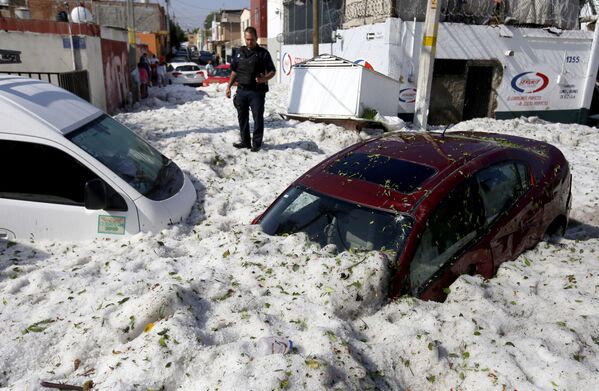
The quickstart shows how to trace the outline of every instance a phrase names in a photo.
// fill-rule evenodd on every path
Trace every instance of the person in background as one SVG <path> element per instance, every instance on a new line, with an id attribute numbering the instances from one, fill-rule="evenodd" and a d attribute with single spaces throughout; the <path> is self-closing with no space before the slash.
<path id="1" fill-rule="evenodd" d="M 148 73 L 144 64 L 140 61 L 138 64 L 138 69 L 140 84 L 140 94 L 142 99 L 147 98 L 148 94 L 148 89 L 149 77 Z"/>
<path id="2" fill-rule="evenodd" d="M 157 82 L 159 87 L 167 86 L 166 85 L 166 77 L 167 69 L 165 61 L 161 61 L 157 66 Z"/>
<path id="3" fill-rule="evenodd" d="M 154 53 L 150 59 L 151 77 L 151 84 L 154 86 L 158 84 L 158 78 L 157 69 L 159 62 L 155 54 L 154 56 Z"/>
<path id="4" fill-rule="evenodd" d="M 140 62 L 143 66 L 147 73 L 149 78 L 151 69 L 150 68 L 150 64 L 149 60 L 147 56 L 147 53 L 143 53 L 141 57 L 140 58 Z"/>
<path id="5" fill-rule="evenodd" d="M 255 28 L 250 26 L 244 30 L 244 36 L 247 46 L 242 46 L 232 59 L 231 66 L 232 73 L 226 88 L 226 97 L 231 98 L 231 87 L 235 81 L 239 82 L 233 101 L 234 105 L 237 110 L 241 137 L 241 142 L 232 144 L 236 148 L 251 148 L 252 153 L 259 151 L 262 145 L 264 122 L 263 118 L 266 92 L 268 92 L 268 82 L 275 74 L 275 67 L 268 51 L 257 44 L 257 33 Z M 250 107 L 252 112 L 254 127 L 253 137 L 250 137 L 249 113 Z"/>
<path id="6" fill-rule="evenodd" d="M 208 76 L 212 75 L 214 72 L 214 66 L 212 64 L 212 60 L 208 60 L 206 67 L 206 71 Z"/>

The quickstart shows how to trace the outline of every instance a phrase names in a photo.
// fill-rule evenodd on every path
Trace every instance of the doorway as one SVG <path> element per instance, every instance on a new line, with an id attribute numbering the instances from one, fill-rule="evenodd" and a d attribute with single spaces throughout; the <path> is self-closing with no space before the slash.
<path id="1" fill-rule="evenodd" d="M 493 71 L 493 66 L 485 66 L 473 65 L 468 67 L 464 100 L 464 105 L 462 115 L 462 120 L 469 120 L 475 118 L 489 117 L 492 113 L 490 113 L 490 101 L 492 89 Z"/>
<path id="2" fill-rule="evenodd" d="M 496 106 L 496 91 L 501 82 L 503 68 L 498 60 L 475 60 L 439 59 L 435 61 L 432 86 L 428 124 L 435 125 L 447 125 L 475 118 L 493 117 Z"/>

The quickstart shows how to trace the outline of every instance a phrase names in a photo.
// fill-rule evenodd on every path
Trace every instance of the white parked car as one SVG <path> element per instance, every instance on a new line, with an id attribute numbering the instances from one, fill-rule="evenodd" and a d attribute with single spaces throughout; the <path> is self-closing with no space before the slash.
<path id="1" fill-rule="evenodd" d="M 183 63 L 171 63 L 167 64 L 167 77 L 169 84 L 179 84 L 197 86 L 201 86 L 205 80 L 204 74 L 201 69 L 196 63 L 190 62 L 185 62 Z"/>
<path id="2" fill-rule="evenodd" d="M 82 240 L 100 237 L 117 237 L 145 231 L 156 231 L 186 219 L 196 199 L 196 192 L 192 183 L 179 167 L 126 127 L 94 106 L 67 91 L 42 81 L 8 75 L 0 75 L 0 164 L 3 168 L 0 183 L 0 238 L 12 240 L 49 239 Z"/>

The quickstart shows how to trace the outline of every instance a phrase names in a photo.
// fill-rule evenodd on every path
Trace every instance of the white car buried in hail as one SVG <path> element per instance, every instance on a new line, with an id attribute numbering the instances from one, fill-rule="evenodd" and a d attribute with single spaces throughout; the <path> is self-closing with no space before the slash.
<path id="1" fill-rule="evenodd" d="M 200 86 L 203 84 L 205 77 L 200 67 L 196 64 L 192 62 L 185 62 L 183 63 L 169 63 L 167 66 L 167 76 L 169 84 L 179 84 L 196 86 Z"/>
<path id="2" fill-rule="evenodd" d="M 0 165 L 3 169 L 0 179 L 0 240 L 85 240 L 133 235 L 141 231 L 157 232 L 186 219 L 196 200 L 196 191 L 189 177 L 173 162 L 132 131 L 94 106 L 73 94 L 46 82 L 9 75 L 0 75 Z"/>

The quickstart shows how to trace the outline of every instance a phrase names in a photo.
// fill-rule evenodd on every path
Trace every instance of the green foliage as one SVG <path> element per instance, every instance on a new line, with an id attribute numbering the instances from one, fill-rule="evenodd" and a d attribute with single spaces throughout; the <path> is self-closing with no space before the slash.
<path id="1" fill-rule="evenodd" d="M 33 324 L 27 327 L 26 329 L 22 330 L 22 334 L 27 334 L 31 332 L 35 333 L 39 333 L 44 331 L 49 325 L 49 324 L 54 322 L 54 320 L 50 319 L 46 319 L 41 321 L 40 321 Z"/>
<path id="2" fill-rule="evenodd" d="M 174 21 L 169 18 L 170 28 L 170 41 L 172 46 L 175 47 L 179 47 L 181 43 L 187 41 L 187 37 L 185 32 L 184 31 L 177 22 Z"/>
<path id="3" fill-rule="evenodd" d="M 212 21 L 217 19 L 218 17 L 219 12 L 218 11 L 214 11 L 206 16 L 204 23 L 204 29 L 209 30 L 211 29 L 212 25 Z"/>
<path id="4" fill-rule="evenodd" d="M 364 108 L 363 115 L 362 113 L 362 118 L 370 120 L 372 120 L 376 117 L 377 113 L 377 110 L 370 108 Z"/>

